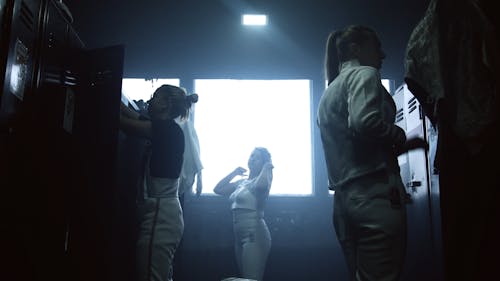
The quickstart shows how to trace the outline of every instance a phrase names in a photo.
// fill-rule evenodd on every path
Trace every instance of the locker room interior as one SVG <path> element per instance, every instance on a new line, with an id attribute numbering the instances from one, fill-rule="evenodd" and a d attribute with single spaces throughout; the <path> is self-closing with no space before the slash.
<path id="1" fill-rule="evenodd" d="M 396 103 L 398 112 L 395 122 L 411 136 L 421 136 L 429 142 L 430 150 L 410 152 L 399 157 L 402 178 L 413 203 L 407 205 L 408 217 L 407 254 L 401 280 L 485 280 L 494 273 L 499 249 L 499 176 L 498 75 L 499 58 L 489 56 L 491 73 L 469 73 L 461 79 L 488 76 L 494 86 L 490 96 L 493 103 L 475 105 L 493 110 L 493 118 L 475 139 L 457 137 L 449 115 L 463 121 L 476 116 L 456 117 L 463 102 L 454 94 L 457 86 L 451 86 L 438 119 L 431 120 L 429 113 L 405 83 L 404 55 L 411 32 L 425 14 L 431 0 L 335 1 L 275 1 L 189 0 L 185 1 L 19 0 L 0 0 L 0 69 L 2 73 L 0 104 L 0 183 L 2 194 L 3 275 L 2 280 L 107 280 L 134 281 L 135 201 L 136 192 L 134 182 L 139 173 L 141 140 L 127 137 L 118 128 L 120 100 L 128 99 L 122 95 L 122 81 L 126 78 L 154 79 L 174 78 L 189 92 L 195 92 L 195 79 L 276 80 L 308 79 L 310 87 L 310 117 L 311 193 L 304 195 L 271 195 L 265 211 L 273 242 L 264 277 L 268 281 L 313 280 L 348 280 L 347 269 L 332 223 L 333 195 L 329 190 L 319 131 L 315 121 L 318 103 L 325 87 L 323 62 L 325 45 L 329 32 L 352 23 L 364 24 L 376 29 L 386 56 L 380 73 Z M 185 231 L 174 265 L 174 281 L 217 280 L 237 275 L 229 203 L 223 198 L 203 194 L 184 198 Z M 467 2 L 475 2 L 493 26 L 492 38 L 498 42 L 498 10 L 493 9 L 493 1 L 463 1 L 437 0 L 447 9 L 441 21 L 456 20 L 450 7 Z M 441 61 L 449 82 L 458 76 L 452 55 L 460 56 L 451 38 L 439 41 L 452 51 Z M 260 13 L 268 15 L 268 26 L 255 28 L 241 26 L 240 18 L 243 13 Z M 275 106 L 274 118 L 287 103 Z M 228 100 L 226 106 L 231 107 L 235 100 Z"/>

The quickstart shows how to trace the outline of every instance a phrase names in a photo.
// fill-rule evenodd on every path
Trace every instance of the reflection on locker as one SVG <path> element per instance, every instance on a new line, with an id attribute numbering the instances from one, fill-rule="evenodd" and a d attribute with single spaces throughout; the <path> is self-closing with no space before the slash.
<path id="1" fill-rule="evenodd" d="M 432 280 L 442 280 L 442 263 L 439 203 L 438 176 L 434 173 L 432 161 L 434 157 L 437 141 L 437 131 L 423 114 L 420 104 L 407 88 L 406 84 L 402 84 L 395 92 L 393 96 L 397 109 L 397 113 L 395 123 L 406 131 L 407 139 L 417 137 L 425 139 L 429 144 L 429 152 L 420 149 L 413 150 L 399 156 L 398 161 L 400 165 L 402 179 L 409 197 L 407 208 L 408 223 L 407 246 L 407 255 L 402 280 L 429 280 L 429 276 L 433 276 Z"/>

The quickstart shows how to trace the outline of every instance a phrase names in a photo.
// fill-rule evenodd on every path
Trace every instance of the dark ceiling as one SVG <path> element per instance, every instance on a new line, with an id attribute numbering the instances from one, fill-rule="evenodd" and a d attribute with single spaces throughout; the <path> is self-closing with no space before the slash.
<path id="1" fill-rule="evenodd" d="M 323 57 L 325 40 L 330 32 L 349 24 L 361 24 L 371 26 L 378 32 L 387 56 L 382 71 L 382 77 L 402 81 L 404 51 L 411 31 L 422 17 L 428 5 L 428 0 L 291 0 L 246 1 L 240 0 L 180 0 L 176 1 L 158 0 L 74 0 L 65 2 L 74 16 L 74 27 L 88 48 L 95 48 L 122 43 L 126 46 L 125 76 L 132 77 L 210 77 L 215 78 L 248 76 L 253 77 L 316 77 L 323 74 Z M 241 13 L 254 12 L 269 14 L 269 26 L 262 28 L 248 28 L 240 25 Z"/>

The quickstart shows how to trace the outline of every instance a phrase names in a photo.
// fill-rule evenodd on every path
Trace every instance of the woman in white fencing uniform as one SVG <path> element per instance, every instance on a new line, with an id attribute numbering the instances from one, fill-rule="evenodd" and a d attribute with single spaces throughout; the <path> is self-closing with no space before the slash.
<path id="1" fill-rule="evenodd" d="M 137 269 L 139 281 L 162 281 L 171 280 L 172 272 L 172 263 L 175 252 L 183 234 L 184 224 L 182 216 L 182 209 L 179 202 L 178 194 L 179 178 L 183 161 L 184 145 L 184 137 L 181 129 L 174 119 L 178 117 L 184 118 L 188 115 L 191 104 L 197 102 L 197 95 L 187 96 L 183 89 L 169 85 L 162 85 L 154 92 L 153 96 L 148 102 L 148 111 L 150 119 L 141 116 L 122 104 L 120 120 L 121 129 L 127 133 L 147 138 L 151 143 L 145 156 L 143 179 L 139 196 L 138 216 L 139 220 L 139 231 L 137 245 Z"/>
<path id="2" fill-rule="evenodd" d="M 394 124 L 396 107 L 392 98 L 382 85 L 379 72 L 385 55 L 381 48 L 381 42 L 373 29 L 364 26 L 352 25 L 342 30 L 330 33 L 327 43 L 325 62 L 328 86 L 320 100 L 317 119 L 320 131 L 328 172 L 330 188 L 335 190 L 333 219 L 335 230 L 349 268 L 350 280 L 364 280 L 395 281 L 399 279 L 404 262 L 406 243 L 406 225 L 405 188 L 401 179 L 397 155 L 412 149 L 423 148 L 427 145 L 424 140 L 417 138 L 407 140 L 404 130 Z"/>
<path id="3" fill-rule="evenodd" d="M 233 226 L 235 237 L 235 253 L 237 262 L 241 277 L 249 279 L 262 280 L 268 255 L 271 247 L 271 239 L 270 234 L 264 219 L 264 207 L 269 194 L 272 181 L 272 171 L 273 167 L 270 154 L 266 148 L 258 147 L 253 150 L 248 162 L 249 173 L 248 178 L 232 181 L 237 176 L 242 176 L 247 170 L 241 167 L 237 168 L 221 180 L 214 189 L 214 192 L 219 195 L 228 196 L 232 203 L 231 207 L 233 212 Z"/>

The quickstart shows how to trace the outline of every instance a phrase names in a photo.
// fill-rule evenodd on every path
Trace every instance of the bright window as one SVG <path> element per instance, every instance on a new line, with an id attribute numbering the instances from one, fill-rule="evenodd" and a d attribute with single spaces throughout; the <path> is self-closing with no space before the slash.
<path id="1" fill-rule="evenodd" d="M 160 86 L 164 84 L 169 84 L 175 86 L 179 86 L 180 80 L 178 79 L 155 79 L 133 78 L 124 78 L 122 81 L 122 93 L 130 99 L 133 100 L 141 100 L 141 99 L 145 102 L 149 100 L 156 89 Z"/>
<path id="2" fill-rule="evenodd" d="M 310 110 L 310 80 L 210 80 L 195 80 L 195 91 L 199 96 L 199 100 L 195 107 L 195 117 L 194 124 L 200 141 L 201 159 L 204 167 L 203 174 L 203 193 L 212 194 L 216 183 L 239 166 L 247 168 L 247 161 L 253 149 L 258 146 L 266 147 L 271 153 L 274 166 L 271 194 L 278 195 L 312 195 L 311 115 Z"/>

